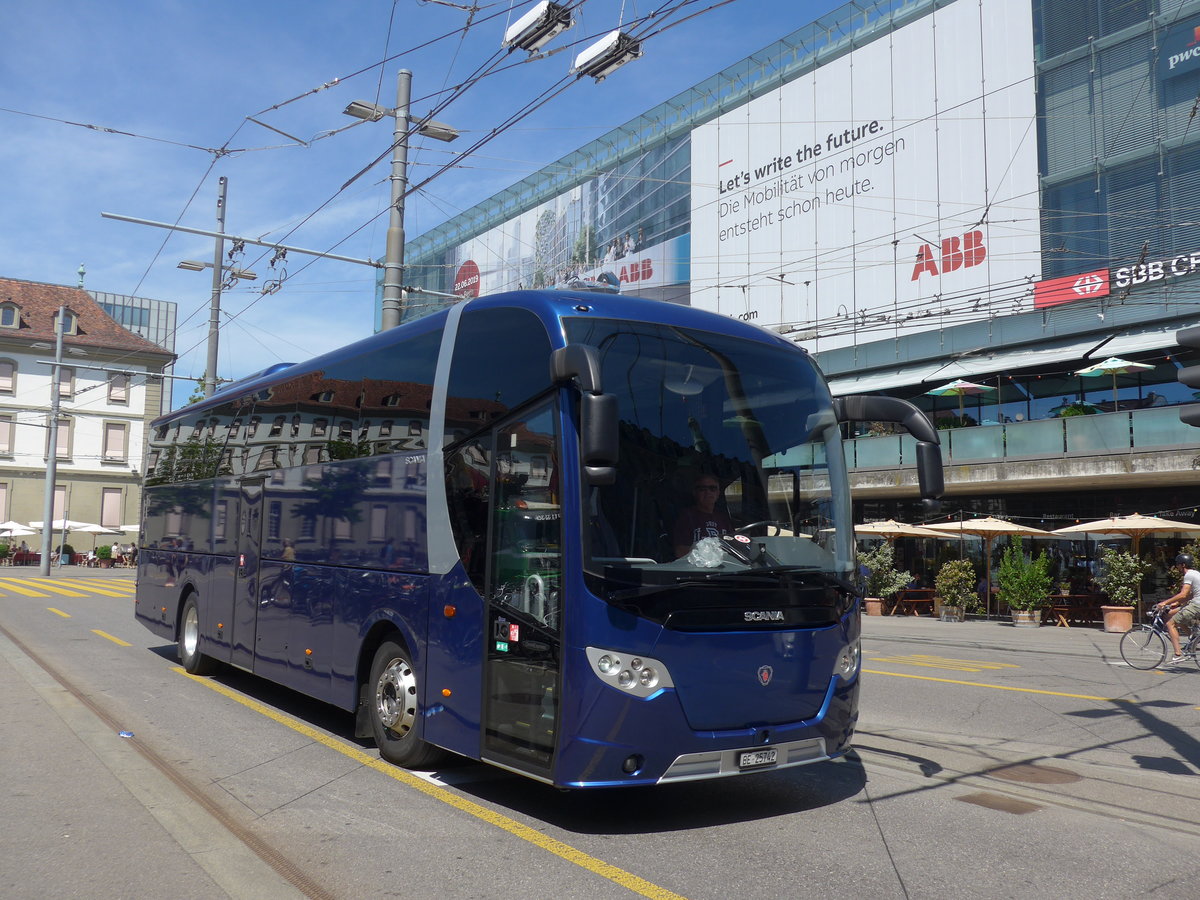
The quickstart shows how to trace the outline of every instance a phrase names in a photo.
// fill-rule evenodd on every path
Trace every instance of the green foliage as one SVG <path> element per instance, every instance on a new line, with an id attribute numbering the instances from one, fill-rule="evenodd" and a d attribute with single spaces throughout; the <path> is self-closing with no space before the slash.
<path id="1" fill-rule="evenodd" d="M 10 548 L 8 544 L 4 543 L 0 543 L 0 559 L 7 558 L 10 553 Z"/>
<path id="2" fill-rule="evenodd" d="M 1056 415 L 1059 417 L 1073 417 L 1083 415 L 1091 415 L 1097 413 L 1097 408 L 1088 404 L 1077 401 L 1059 409 Z"/>
<path id="3" fill-rule="evenodd" d="M 186 405 L 192 405 L 205 399 L 205 380 L 206 376 L 202 376 L 196 380 L 196 385 L 184 404 Z"/>
<path id="4" fill-rule="evenodd" d="M 1131 606 L 1136 603 L 1140 584 L 1150 568 L 1150 563 L 1127 551 L 1106 548 L 1103 552 L 1100 562 L 1101 573 L 1096 580 L 1107 596 L 1110 604 L 1117 606 Z"/>
<path id="5" fill-rule="evenodd" d="M 1049 596 L 1052 582 L 1050 571 L 1051 563 L 1044 551 L 1035 558 L 1027 558 L 1023 550 L 1021 537 L 1013 537 L 1009 542 L 996 573 L 999 600 L 1013 610 L 1030 610 L 1040 608 Z"/>
<path id="6" fill-rule="evenodd" d="M 911 573 L 898 571 L 894 567 L 894 547 L 890 542 L 884 541 L 876 549 L 860 552 L 859 563 L 867 569 L 864 590 L 866 597 L 890 598 L 908 585 L 912 578 Z"/>
<path id="7" fill-rule="evenodd" d="M 941 598 L 943 606 L 966 608 L 973 605 L 977 598 L 976 588 L 977 580 L 974 565 L 967 559 L 953 559 L 943 564 L 935 578 L 935 588 L 937 596 Z"/>
<path id="8" fill-rule="evenodd" d="M 112 550 L 111 545 L 103 544 L 96 548 L 96 557 L 99 559 L 112 559 Z"/>

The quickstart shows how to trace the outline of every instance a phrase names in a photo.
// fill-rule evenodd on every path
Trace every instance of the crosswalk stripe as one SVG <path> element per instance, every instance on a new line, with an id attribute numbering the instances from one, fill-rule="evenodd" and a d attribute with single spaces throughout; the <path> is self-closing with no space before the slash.
<path id="1" fill-rule="evenodd" d="M 97 586 L 83 580 L 63 580 L 43 579 L 40 583 L 56 584 L 87 591 L 92 594 L 115 597 L 125 597 L 132 596 L 136 590 L 136 584 L 129 581 L 127 589 L 107 582 L 103 587 Z"/>

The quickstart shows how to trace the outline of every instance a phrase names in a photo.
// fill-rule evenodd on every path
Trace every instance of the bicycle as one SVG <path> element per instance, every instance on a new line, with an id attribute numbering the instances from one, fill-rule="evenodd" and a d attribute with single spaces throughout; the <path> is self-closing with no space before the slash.
<path id="1" fill-rule="evenodd" d="M 1122 636 L 1120 643 L 1120 652 L 1125 662 L 1133 668 L 1144 670 L 1152 669 L 1162 664 L 1172 650 L 1170 639 L 1166 629 L 1162 612 L 1155 610 L 1151 623 L 1138 625 Z M 1200 668 L 1200 625 L 1196 625 L 1189 636 L 1180 635 L 1182 652 L 1183 657 L 1190 656 L 1193 662 Z"/>

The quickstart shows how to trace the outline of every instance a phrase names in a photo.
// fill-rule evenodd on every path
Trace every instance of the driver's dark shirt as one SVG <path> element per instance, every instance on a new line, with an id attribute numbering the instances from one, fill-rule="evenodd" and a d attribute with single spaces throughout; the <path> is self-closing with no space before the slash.
<path id="1" fill-rule="evenodd" d="M 728 517 L 718 509 L 706 514 L 694 505 L 682 511 L 675 524 L 672 535 L 674 546 L 691 546 L 704 537 L 718 537 L 732 531 L 732 524 Z"/>

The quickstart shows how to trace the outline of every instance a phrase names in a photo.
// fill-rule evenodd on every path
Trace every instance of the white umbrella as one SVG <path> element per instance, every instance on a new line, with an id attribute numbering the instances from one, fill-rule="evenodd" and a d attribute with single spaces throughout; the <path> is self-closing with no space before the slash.
<path id="1" fill-rule="evenodd" d="M 1105 375 L 1111 375 L 1113 391 L 1113 411 L 1117 412 L 1118 393 L 1116 380 L 1117 374 L 1128 374 L 1155 368 L 1152 365 L 1130 361 L 1117 357 L 1111 357 L 1101 362 L 1094 364 L 1078 371 L 1074 374 L 1087 377 Z"/>
<path id="2" fill-rule="evenodd" d="M 89 524 L 73 529 L 78 533 L 89 533 L 93 535 L 93 552 L 95 549 L 97 536 L 102 534 L 109 535 L 119 535 L 121 532 L 96 524 Z"/>
<path id="3" fill-rule="evenodd" d="M 892 519 L 882 521 L 855 525 L 855 535 L 881 537 L 893 542 L 897 537 L 919 537 L 945 539 L 951 537 L 945 533 L 929 528 L 900 522 Z"/>
<path id="4" fill-rule="evenodd" d="M 84 522 L 66 519 L 60 519 L 52 521 L 52 531 L 63 531 L 64 529 L 68 531 L 79 530 L 91 524 L 91 523 Z M 29 527 L 39 531 L 43 528 L 44 522 L 40 520 L 30 522 Z"/>
<path id="5" fill-rule="evenodd" d="M 140 525 L 136 524 L 131 524 L 129 525 L 124 525 L 120 526 L 120 531 L 124 533 L 138 533 L 140 530 Z"/>
<path id="6" fill-rule="evenodd" d="M 27 536 L 36 534 L 38 533 L 22 526 L 0 529 L 0 536 L 9 538 Z"/>
<path id="7" fill-rule="evenodd" d="M 1131 515 L 1111 517 L 1106 519 L 1069 526 L 1055 530 L 1055 535 L 1097 534 L 1129 536 L 1132 541 L 1132 553 L 1137 556 L 1141 537 L 1152 533 L 1195 532 L 1200 531 L 1200 524 L 1166 519 L 1155 516 L 1145 516 L 1137 513 Z"/>

